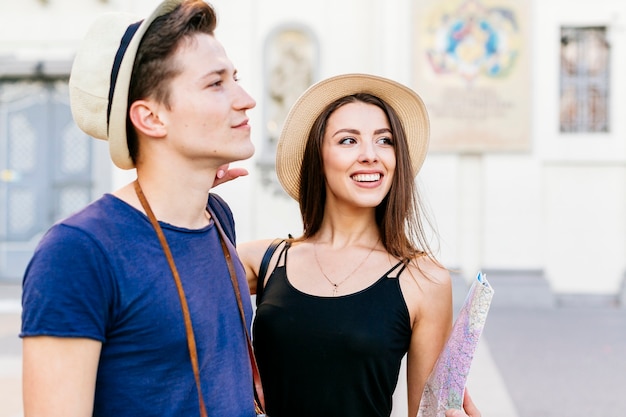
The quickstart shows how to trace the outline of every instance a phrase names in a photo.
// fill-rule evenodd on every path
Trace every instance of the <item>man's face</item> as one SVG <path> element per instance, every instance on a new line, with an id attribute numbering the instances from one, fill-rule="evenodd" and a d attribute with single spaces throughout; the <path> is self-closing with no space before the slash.
<path id="1" fill-rule="evenodd" d="M 197 163 L 213 167 L 239 160 L 247 159 L 253 155 L 254 147 L 250 139 L 250 128 L 246 111 L 256 106 L 255 100 L 237 83 L 236 72 L 223 47 L 214 37 L 206 34 L 199 34 L 182 42 L 175 54 L 174 62 L 180 73 L 171 80 L 169 88 L 170 94 L 169 109 L 161 108 L 158 116 L 167 124 L 167 138 L 178 154 Z"/>

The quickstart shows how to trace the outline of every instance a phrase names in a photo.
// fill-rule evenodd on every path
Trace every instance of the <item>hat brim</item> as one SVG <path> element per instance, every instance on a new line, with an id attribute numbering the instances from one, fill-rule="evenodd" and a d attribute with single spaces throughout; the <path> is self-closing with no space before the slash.
<path id="1" fill-rule="evenodd" d="M 129 153 L 127 141 L 127 133 L 126 129 L 128 108 L 128 100 L 130 81 L 134 64 L 138 49 L 142 39 L 151 23 L 159 17 L 171 12 L 182 3 L 183 0 L 165 0 L 154 10 L 150 16 L 144 19 L 130 41 L 122 59 L 117 77 L 115 86 L 111 86 L 113 92 L 108 129 L 108 136 L 110 155 L 113 161 L 119 168 L 126 169 L 131 169 L 135 167 Z"/>
<path id="2" fill-rule="evenodd" d="M 314 122 L 326 106 L 340 98 L 357 93 L 369 93 L 381 99 L 391 106 L 397 113 L 406 135 L 413 174 L 417 175 L 424 161 L 428 149 L 430 125 L 426 108 L 420 96 L 411 89 L 397 82 L 382 77 L 366 74 L 345 74 L 326 79 L 311 86 L 301 95 L 292 107 L 286 118 L 277 146 L 276 161 L 276 174 L 283 188 L 295 201 L 299 199 L 301 165 L 308 136 Z"/>

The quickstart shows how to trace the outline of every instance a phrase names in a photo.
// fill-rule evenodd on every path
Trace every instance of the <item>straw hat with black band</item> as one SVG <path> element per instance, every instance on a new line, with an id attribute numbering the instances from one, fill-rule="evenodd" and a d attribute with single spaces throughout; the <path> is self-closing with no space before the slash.
<path id="1" fill-rule="evenodd" d="M 336 76 L 321 81 L 308 88 L 298 99 L 292 107 L 284 123 L 277 147 L 276 162 L 276 170 L 279 181 L 286 192 L 297 201 L 299 196 L 301 165 L 308 136 L 314 122 L 326 106 L 340 98 L 358 93 L 369 93 L 383 100 L 394 109 L 400 120 L 406 135 L 412 168 L 416 176 L 424 161 L 428 149 L 430 125 L 425 105 L 419 95 L 409 88 L 395 81 L 374 75 L 354 73 Z"/>
<path id="2" fill-rule="evenodd" d="M 73 118 L 79 128 L 92 137 L 108 141 L 111 158 L 118 167 L 124 169 L 133 169 L 134 165 L 130 157 L 127 142 L 126 126 L 128 107 L 128 97 L 130 80 L 138 47 L 150 24 L 156 19 L 171 12 L 182 3 L 182 0 L 166 0 L 161 2 L 149 17 L 143 20 L 131 14 L 115 12 L 105 13 L 93 23 L 81 44 L 73 63 L 69 83 L 70 102 Z"/>

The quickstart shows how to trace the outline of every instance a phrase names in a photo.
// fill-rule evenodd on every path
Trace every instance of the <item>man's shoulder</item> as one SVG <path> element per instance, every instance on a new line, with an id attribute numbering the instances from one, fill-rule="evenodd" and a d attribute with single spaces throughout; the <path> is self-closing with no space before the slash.
<path id="1" fill-rule="evenodd" d="M 218 211 L 218 215 L 223 214 L 230 216 L 232 216 L 232 212 L 229 205 L 227 203 L 222 197 L 217 194 L 213 193 L 209 193 L 208 204 L 211 208 Z"/>
<path id="2" fill-rule="evenodd" d="M 120 220 L 128 218 L 134 209 L 124 202 L 110 194 L 106 194 L 57 223 L 64 225 L 73 227 L 86 228 L 97 226 L 98 227 L 109 227 L 120 222 Z"/>
<path id="3" fill-rule="evenodd" d="M 231 241 L 231 243 L 236 244 L 236 239 L 235 224 L 232 212 L 230 208 L 223 198 L 218 195 L 214 193 L 210 193 L 208 200 L 208 206 L 217 217 L 220 223 Z"/>
<path id="4" fill-rule="evenodd" d="M 109 194 L 106 194 L 79 210 L 65 218 L 55 223 L 46 233 L 43 240 L 61 241 L 67 244 L 72 241 L 78 242 L 82 241 L 107 240 L 122 233 L 124 235 L 132 231 L 130 225 L 134 220 L 135 210 L 122 201 Z"/>

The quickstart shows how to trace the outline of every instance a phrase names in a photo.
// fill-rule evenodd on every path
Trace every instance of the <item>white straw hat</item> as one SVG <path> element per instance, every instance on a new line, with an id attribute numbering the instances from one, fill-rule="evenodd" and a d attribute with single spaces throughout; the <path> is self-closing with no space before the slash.
<path id="1" fill-rule="evenodd" d="M 142 21 L 138 17 L 125 13 L 105 13 L 94 22 L 83 40 L 74 60 L 69 81 L 69 87 L 71 110 L 76 124 L 86 133 L 95 138 L 109 141 L 110 154 L 114 164 L 123 169 L 133 169 L 134 165 L 130 157 L 127 144 L 126 125 L 128 109 L 127 105 L 130 79 L 138 47 L 147 29 L 155 19 L 174 10 L 184 0 L 164 0 L 153 12 L 150 16 Z"/>
<path id="2" fill-rule="evenodd" d="M 298 201 L 300 186 L 300 170 L 307 140 L 314 122 L 327 105 L 340 98 L 358 93 L 369 93 L 383 100 L 395 110 L 403 127 L 407 140 L 413 172 L 416 176 L 423 163 L 428 149 L 430 125 L 426 108 L 418 94 L 411 89 L 397 82 L 382 77 L 366 74 L 346 74 L 329 78 L 312 85 L 297 100 L 287 116 L 277 145 L 276 170 L 279 181 L 286 192 L 294 199 Z"/>

